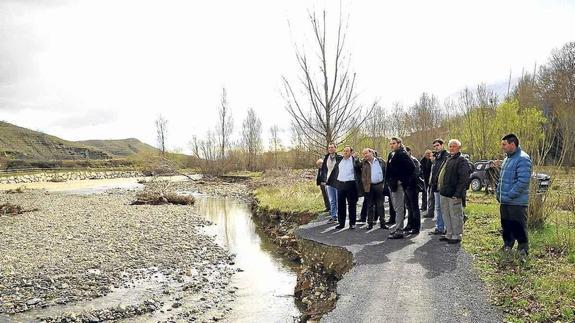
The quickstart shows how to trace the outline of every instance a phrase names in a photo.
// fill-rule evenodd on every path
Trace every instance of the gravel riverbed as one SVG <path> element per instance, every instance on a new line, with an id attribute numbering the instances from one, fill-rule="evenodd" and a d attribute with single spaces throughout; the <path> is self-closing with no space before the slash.
<path id="1" fill-rule="evenodd" d="M 105 320 L 162 321 L 212 321 L 225 319 L 237 289 L 231 285 L 231 277 L 239 268 L 234 267 L 234 256 L 216 244 L 213 238 L 201 232 L 210 223 L 194 212 L 194 206 L 166 205 L 161 206 L 129 205 L 135 198 L 135 191 L 115 190 L 104 194 L 76 195 L 48 192 L 41 190 L 27 190 L 19 195 L 0 192 L 0 201 L 19 205 L 25 208 L 39 210 L 16 215 L 0 215 L 0 320 L 27 320 L 24 314 L 33 312 L 34 318 L 48 322 L 97 322 Z M 174 183 L 177 191 L 199 191 L 209 195 L 244 197 L 247 190 L 241 183 Z"/>

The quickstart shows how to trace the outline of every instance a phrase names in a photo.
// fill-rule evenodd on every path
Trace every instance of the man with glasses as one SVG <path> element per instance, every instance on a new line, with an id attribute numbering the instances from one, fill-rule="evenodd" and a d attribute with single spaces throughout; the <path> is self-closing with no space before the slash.
<path id="1" fill-rule="evenodd" d="M 396 213 L 396 225 L 389 237 L 391 239 L 399 239 L 404 238 L 404 233 L 405 209 L 404 198 L 406 189 L 417 189 L 408 186 L 413 183 L 412 178 L 415 170 L 415 166 L 402 144 L 402 140 L 397 137 L 392 137 L 389 143 L 391 151 L 388 156 L 387 163 L 386 182 L 387 180 L 391 193 L 391 197 Z"/>

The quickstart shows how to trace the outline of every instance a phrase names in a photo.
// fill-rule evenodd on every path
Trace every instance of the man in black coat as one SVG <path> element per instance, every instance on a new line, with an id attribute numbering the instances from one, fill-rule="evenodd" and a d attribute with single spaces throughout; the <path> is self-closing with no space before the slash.
<path id="1" fill-rule="evenodd" d="M 424 183 L 424 189 L 422 193 L 422 202 L 421 211 L 427 211 L 426 217 L 433 218 L 434 212 L 427 206 L 430 206 L 428 200 L 431 199 L 431 194 L 427 195 L 430 193 L 429 188 L 430 179 L 432 164 L 431 158 L 432 154 L 431 150 L 426 150 L 424 156 L 420 161 L 421 169 L 423 175 Z"/>
<path id="2" fill-rule="evenodd" d="M 386 179 L 391 192 L 391 196 L 396 213 L 396 225 L 389 237 L 392 239 L 399 239 L 404 237 L 405 203 L 404 199 L 406 190 L 411 189 L 417 189 L 413 187 L 415 182 L 413 178 L 415 166 L 412 160 L 403 147 L 401 138 L 396 137 L 391 137 L 389 144 L 392 152 L 388 153 Z"/>
<path id="3" fill-rule="evenodd" d="M 334 174 L 336 172 L 338 204 L 338 226 L 334 227 L 337 229 L 344 229 L 346 218 L 346 203 L 348 208 L 349 224 L 349 229 L 355 229 L 356 217 L 356 212 L 358 197 L 364 193 L 361 187 L 361 176 L 359 162 L 357 158 L 353 156 L 353 148 L 350 146 L 345 146 L 343 152 L 343 158 L 338 161 L 334 169 Z"/>
<path id="4" fill-rule="evenodd" d="M 326 186 L 325 182 L 323 182 L 322 177 L 322 173 L 321 171 L 323 163 L 323 159 L 318 159 L 316 162 L 316 166 L 318 167 L 318 171 L 316 179 L 316 185 L 319 186 L 321 191 L 324 202 L 325 208 L 324 212 L 325 211 L 329 211 L 330 209 L 330 205 L 329 198 L 327 193 Z"/>
<path id="5" fill-rule="evenodd" d="M 446 232 L 445 236 L 440 239 L 449 243 L 458 243 L 462 240 L 463 226 L 463 202 L 469 181 L 469 166 L 467 160 L 461 154 L 460 150 L 461 146 L 461 142 L 456 139 L 451 139 L 448 144 L 449 152 L 449 156 L 439 174 L 438 179 L 438 184 L 440 195 L 440 202 L 442 210 L 443 219 L 445 224 Z"/>

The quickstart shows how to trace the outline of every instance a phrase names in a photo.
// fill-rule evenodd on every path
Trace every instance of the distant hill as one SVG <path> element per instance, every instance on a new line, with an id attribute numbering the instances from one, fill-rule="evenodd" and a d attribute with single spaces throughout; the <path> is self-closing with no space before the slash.
<path id="1" fill-rule="evenodd" d="M 0 121 L 0 156 L 11 159 L 34 160 L 65 160 L 100 159 L 123 158 L 131 156 L 152 153 L 158 153 L 157 149 L 134 138 L 115 140 L 105 140 L 69 141 L 50 135 L 35 131 L 8 123 Z"/>
<path id="2" fill-rule="evenodd" d="M 104 159 L 113 158 L 110 154 L 106 153 L 99 149 L 70 141 L 67 141 L 60 138 L 24 128 L 8 123 L 0 121 L 0 155 L 12 159 L 47 160 L 64 160 L 87 159 Z"/>
<path id="3" fill-rule="evenodd" d="M 111 140 L 95 140 L 77 141 L 76 143 L 88 146 L 94 147 L 110 155 L 117 157 L 126 157 L 134 155 L 139 155 L 149 153 L 157 153 L 159 150 L 147 144 L 146 144 L 135 138 L 127 138 L 129 139 Z"/>

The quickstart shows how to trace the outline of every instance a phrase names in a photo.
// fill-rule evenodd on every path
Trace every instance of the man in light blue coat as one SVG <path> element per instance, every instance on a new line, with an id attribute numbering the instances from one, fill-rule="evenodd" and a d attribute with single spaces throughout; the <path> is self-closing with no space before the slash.
<path id="1" fill-rule="evenodd" d="M 508 134 L 502 138 L 501 143 L 503 152 L 508 156 L 504 160 L 501 169 L 500 180 L 497 186 L 496 193 L 496 197 L 500 205 L 500 209 L 501 223 L 503 231 L 502 235 L 504 243 L 503 250 L 510 251 L 517 239 L 519 253 L 523 260 L 528 254 L 527 212 L 529 197 L 529 187 L 532 170 L 532 163 L 529 155 L 522 151 L 517 136 L 513 134 Z"/>

